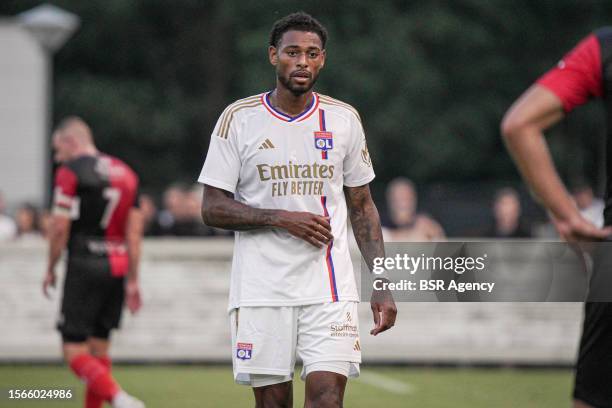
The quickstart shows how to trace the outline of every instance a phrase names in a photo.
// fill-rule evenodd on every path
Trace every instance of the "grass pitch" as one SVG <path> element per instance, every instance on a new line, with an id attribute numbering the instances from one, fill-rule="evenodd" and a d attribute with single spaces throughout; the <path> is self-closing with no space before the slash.
<path id="1" fill-rule="evenodd" d="M 349 408 L 372 407 L 397 408 L 401 407 L 438 408 L 446 407 L 461 408 L 491 407 L 554 408 L 569 406 L 572 381 L 572 373 L 568 370 L 469 369 L 411 368 L 362 367 L 362 378 L 349 381 L 345 398 L 345 406 Z M 218 407 L 226 408 L 254 406 L 250 387 L 234 385 L 230 367 L 186 366 L 115 366 L 113 371 L 116 378 L 126 390 L 146 402 L 148 408 L 182 407 L 187 408 Z M 29 408 L 51 407 L 72 408 L 82 407 L 83 386 L 65 366 L 0 366 L 0 407 Z M 72 388 L 76 397 L 70 401 L 23 401 L 9 400 L 6 393 L 9 388 L 33 389 L 50 388 Z M 303 407 L 304 384 L 296 372 L 294 407 Z"/>

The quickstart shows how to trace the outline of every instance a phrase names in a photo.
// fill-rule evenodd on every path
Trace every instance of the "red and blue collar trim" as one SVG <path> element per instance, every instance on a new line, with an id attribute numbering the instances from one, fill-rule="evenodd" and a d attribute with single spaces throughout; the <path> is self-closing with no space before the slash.
<path id="1" fill-rule="evenodd" d="M 271 90 L 270 92 L 262 94 L 261 99 L 262 103 L 269 112 L 271 114 L 278 119 L 287 122 L 300 122 L 305 120 L 311 116 L 317 109 L 319 105 L 319 98 L 317 93 L 313 92 L 313 97 L 310 102 L 310 103 L 304 111 L 298 115 L 293 117 L 279 111 L 272 106 L 270 102 L 269 98 L 272 92 Z"/>

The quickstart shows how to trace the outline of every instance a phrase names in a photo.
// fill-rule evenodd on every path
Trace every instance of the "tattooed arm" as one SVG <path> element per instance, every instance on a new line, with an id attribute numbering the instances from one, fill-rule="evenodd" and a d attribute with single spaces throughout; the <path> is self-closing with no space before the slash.
<path id="1" fill-rule="evenodd" d="M 384 244 L 378 211 L 372 199 L 368 185 L 357 187 L 344 187 L 345 195 L 355 238 L 368 267 L 372 272 L 374 258 L 385 257 Z M 375 335 L 391 328 L 395 322 L 397 311 L 392 295 L 388 290 L 380 291 L 375 290 L 372 294 L 371 305 L 375 326 L 370 333 Z"/>
<path id="2" fill-rule="evenodd" d="M 345 187 L 345 195 L 349 212 L 350 219 L 353 229 L 354 235 L 362 255 L 371 272 L 373 268 L 374 258 L 385 256 L 385 252 L 379 215 L 376 207 L 371 197 L 369 185 L 357 187 Z"/>
<path id="3" fill-rule="evenodd" d="M 258 209 L 244 204 L 234 199 L 230 192 L 205 184 L 202 206 L 202 217 L 205 224 L 214 227 L 236 231 L 266 228 L 281 228 L 287 230 L 290 234 L 307 242 L 314 246 L 319 248 L 333 240 L 329 218 L 307 212 L 300 212 L 266 209 Z"/>

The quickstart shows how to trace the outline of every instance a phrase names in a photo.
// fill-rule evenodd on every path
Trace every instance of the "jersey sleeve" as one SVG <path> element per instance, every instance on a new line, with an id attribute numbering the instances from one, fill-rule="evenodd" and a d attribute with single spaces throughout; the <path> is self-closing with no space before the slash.
<path id="1" fill-rule="evenodd" d="M 355 117 L 351 117 L 350 143 L 343 164 L 343 171 L 344 185 L 348 187 L 356 187 L 364 185 L 368 183 L 374 179 L 375 175 L 373 170 L 372 163 L 367 146 L 364 132 L 360 121 Z"/>
<path id="2" fill-rule="evenodd" d="M 238 144 L 235 119 L 226 125 L 224 122 L 225 115 L 223 113 L 217 123 L 211 137 L 208 151 L 198 182 L 222 189 L 230 192 L 235 193 L 240 174 L 241 162 L 239 155 Z M 222 126 L 229 126 L 228 130 L 224 133 Z"/>
<path id="3" fill-rule="evenodd" d="M 78 198 L 76 194 L 77 191 L 78 179 L 74 171 L 66 166 L 60 166 L 56 172 L 54 184 L 54 193 L 52 211 L 53 215 L 62 215 L 68 217 L 72 214 L 77 203 Z"/>
<path id="4" fill-rule="evenodd" d="M 561 100 L 564 109 L 567 113 L 594 97 L 601 97 L 603 93 L 601 59 L 601 49 L 600 44 L 596 36 L 592 34 L 585 38 L 573 49 L 552 69 L 539 78 L 537 84 L 545 87 L 551 91 Z"/>

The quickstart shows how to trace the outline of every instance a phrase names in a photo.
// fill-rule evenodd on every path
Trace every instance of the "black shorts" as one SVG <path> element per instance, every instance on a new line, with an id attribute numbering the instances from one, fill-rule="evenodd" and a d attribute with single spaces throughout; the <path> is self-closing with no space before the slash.
<path id="1" fill-rule="evenodd" d="M 124 299 L 124 277 L 112 277 L 108 260 L 104 258 L 85 258 L 69 259 L 64 284 L 64 289 L 60 316 L 57 327 L 62 334 L 64 341 L 73 342 L 85 341 L 88 337 L 108 338 L 111 330 L 118 327 L 120 322 Z"/>
<path id="2" fill-rule="evenodd" d="M 574 393 L 573 397 L 597 408 L 612 408 L 612 303 L 600 302 L 586 302 L 584 312 L 584 323 L 577 364 Z"/>

